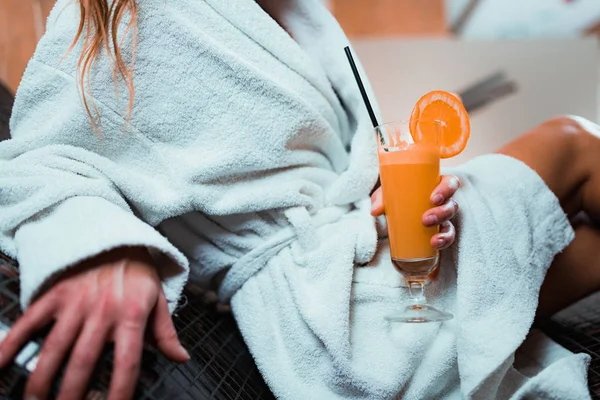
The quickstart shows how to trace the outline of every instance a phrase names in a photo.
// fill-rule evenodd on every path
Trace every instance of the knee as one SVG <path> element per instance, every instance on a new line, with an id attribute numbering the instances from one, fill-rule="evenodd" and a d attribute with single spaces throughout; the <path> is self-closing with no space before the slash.
<path id="1" fill-rule="evenodd" d="M 566 136 L 576 136 L 583 132 L 583 127 L 579 120 L 586 120 L 576 116 L 567 115 L 565 116 L 558 116 L 548 120 L 541 124 L 538 128 L 546 132 L 550 132 Z"/>
<path id="2" fill-rule="evenodd" d="M 573 125 L 574 123 L 581 133 L 589 134 L 597 138 L 600 137 L 600 126 L 597 124 L 585 118 L 578 116 L 570 115 L 559 117 L 555 118 L 558 119 L 565 120 L 564 123 Z"/>
<path id="3" fill-rule="evenodd" d="M 598 126 L 590 121 L 584 118 L 576 116 L 567 115 L 565 116 L 558 116 L 544 122 L 534 130 L 539 133 L 551 140 L 551 141 L 565 150 L 569 149 L 576 153 L 587 148 L 590 144 L 590 138 L 594 137 L 600 137 L 600 131 Z M 594 135 L 594 131 L 599 133 Z"/>
<path id="4" fill-rule="evenodd" d="M 596 136 L 589 133 L 589 126 L 594 124 L 580 117 L 570 116 L 559 116 L 546 121 L 504 146 L 499 152 L 521 160 L 540 173 L 553 175 L 566 167 L 580 171 L 581 167 L 585 167 L 588 159 L 587 155 L 592 153 L 596 154 L 600 153 L 600 133 Z M 551 175 L 545 178 L 551 179 Z"/>

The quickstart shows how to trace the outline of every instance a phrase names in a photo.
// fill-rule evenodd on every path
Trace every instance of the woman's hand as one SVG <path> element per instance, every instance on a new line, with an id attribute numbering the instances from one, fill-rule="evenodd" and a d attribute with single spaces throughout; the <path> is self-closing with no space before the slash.
<path id="1" fill-rule="evenodd" d="M 440 232 L 432 237 L 431 242 L 432 247 L 442 250 L 448 247 L 454 242 L 456 232 L 451 220 L 456 214 L 458 210 L 458 204 L 452 198 L 460 186 L 460 180 L 455 176 L 447 175 L 442 177 L 441 183 L 436 188 L 431 196 L 431 203 L 434 207 L 424 213 L 422 218 L 423 224 L 427 227 L 438 225 L 440 226 Z M 377 216 L 384 214 L 383 198 L 380 186 L 372 195 L 372 215 Z"/>
<path id="2" fill-rule="evenodd" d="M 178 340 L 157 273 L 146 250 L 139 248 L 127 248 L 107 253 L 88 261 L 54 285 L 33 304 L 15 324 L 0 345 L 0 368 L 5 367 L 15 356 L 30 336 L 50 323 L 55 322 L 44 342 L 37 366 L 28 381 L 25 394 L 26 399 L 42 400 L 48 398 L 51 385 L 67 354 L 72 351 L 64 375 L 58 400 L 83 399 L 91 376 L 106 342 L 111 341 L 115 343 L 114 368 L 107 400 L 129 400 L 133 395 L 139 372 L 146 325 L 159 350 L 167 357 L 176 362 L 186 362 L 190 357 Z"/>

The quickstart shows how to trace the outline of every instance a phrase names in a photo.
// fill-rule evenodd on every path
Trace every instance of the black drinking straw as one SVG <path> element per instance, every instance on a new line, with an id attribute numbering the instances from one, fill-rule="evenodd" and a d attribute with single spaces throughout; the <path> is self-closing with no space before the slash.
<path id="1" fill-rule="evenodd" d="M 344 49 L 352 70 L 362 96 L 364 102 L 372 122 L 374 128 L 380 125 L 379 124 L 376 117 L 370 102 L 359 73 L 357 68 L 349 46 L 346 46 Z"/>

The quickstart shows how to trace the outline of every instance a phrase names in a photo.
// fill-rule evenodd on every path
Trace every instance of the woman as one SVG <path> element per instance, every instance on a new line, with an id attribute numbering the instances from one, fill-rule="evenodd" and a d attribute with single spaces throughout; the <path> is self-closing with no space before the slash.
<path id="1" fill-rule="evenodd" d="M 514 354 L 537 316 L 544 317 L 598 288 L 600 282 L 597 230 L 584 226 L 577 228 L 573 243 L 555 260 L 543 279 L 553 257 L 574 239 L 566 214 L 600 214 L 600 163 L 593 157 L 600 145 L 597 127 L 572 117 L 549 121 L 500 150 L 501 155 L 484 156 L 454 171 L 464 186 L 456 195 L 462 210 L 457 220 L 460 239 L 452 252 L 445 252 L 438 281 L 428 287 L 432 301 L 456 315 L 454 320 L 443 324 L 389 326 L 382 316 L 408 299 L 401 278 L 391 267 L 383 234 L 379 241 L 369 198 L 377 177 L 372 130 L 342 50 L 348 40 L 319 0 L 258 1 L 116 0 L 111 9 L 105 0 L 59 1 L 20 86 L 11 123 L 13 139 L 0 146 L 0 250 L 19 259 L 22 277 L 22 305 L 28 309 L 0 346 L 0 367 L 7 365 L 27 336 L 54 320 L 35 372 L 29 377 L 27 399 L 42 399 L 66 355 L 72 349 L 59 399 L 81 399 L 95 363 L 106 341 L 115 341 L 115 369 L 108 399 L 130 399 L 138 371 L 144 333 L 147 328 L 161 351 L 173 361 L 185 362 L 189 357 L 177 338 L 169 316 L 188 277 L 218 289 L 222 301 L 231 301 L 234 314 L 263 375 L 278 398 L 491 398 L 529 395 L 540 398 L 568 387 L 564 399 L 585 394 L 585 356 L 568 355 L 535 375 L 522 375 L 512 364 Z M 449 221 L 458 211 L 453 199 L 460 181 L 452 175 L 445 176 L 432 195 L 432 208 L 422 217 L 427 224 L 441 225 L 441 233 L 432 238 L 432 246 L 450 247 L 456 233 Z M 382 213 L 380 194 L 374 194 L 373 214 Z"/>

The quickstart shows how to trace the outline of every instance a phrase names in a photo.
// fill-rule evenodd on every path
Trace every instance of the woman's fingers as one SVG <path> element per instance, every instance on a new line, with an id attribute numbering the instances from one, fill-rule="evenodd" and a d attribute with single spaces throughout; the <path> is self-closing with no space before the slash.
<path id="1" fill-rule="evenodd" d="M 381 187 L 380 187 L 372 194 L 371 199 L 372 204 L 371 213 L 374 216 L 379 216 L 383 214 L 384 212 L 383 198 L 382 191 Z"/>
<path id="2" fill-rule="evenodd" d="M 431 196 L 430 200 L 433 205 L 438 206 L 443 204 L 449 200 L 456 192 L 460 186 L 460 180 L 456 176 L 450 175 L 444 175 L 440 183 L 434 190 Z"/>
<path id="3" fill-rule="evenodd" d="M 167 303 L 164 295 L 161 291 L 159 298 L 152 315 L 152 331 L 158 350 L 162 352 L 169 359 L 176 362 L 185 362 L 189 361 L 190 357 L 187 351 L 184 349 L 179 340 L 169 312 Z"/>
<path id="4" fill-rule="evenodd" d="M 138 379 L 140 368 L 143 347 L 144 331 L 145 324 L 136 325 L 122 324 L 117 329 L 115 333 L 115 344 L 114 367 L 108 396 L 107 400 L 130 400 L 133 396 Z"/>
<path id="5" fill-rule="evenodd" d="M 422 220 L 423 224 L 427 227 L 433 227 L 431 226 L 441 225 L 454 217 L 458 211 L 458 205 L 455 200 L 451 199 L 442 205 L 429 210 L 423 215 Z"/>
<path id="6" fill-rule="evenodd" d="M 133 291 L 122 304 L 122 310 L 119 314 L 117 323 L 114 329 L 113 336 L 115 342 L 113 371 L 107 400 L 128 400 L 132 398 L 134 393 L 139 374 L 144 340 L 144 336 L 149 317 L 158 300 L 158 296 L 154 298 L 139 293 L 135 297 Z M 138 279 L 138 290 L 146 286 L 139 283 L 141 275 Z M 134 271 L 130 278 L 137 277 Z M 154 282 L 147 279 L 147 283 Z"/>
<path id="7" fill-rule="evenodd" d="M 65 310 L 58 319 L 51 331 L 45 340 L 35 370 L 31 375 L 28 380 L 25 392 L 25 399 L 46 399 L 50 390 L 55 377 L 67 354 L 71 348 L 80 330 L 83 320 L 83 316 L 75 310 Z"/>
<path id="8" fill-rule="evenodd" d="M 442 250 L 448 247 L 454 242 L 456 233 L 454 225 L 449 221 L 447 221 L 442 224 L 440 228 L 440 232 L 432 237 L 431 242 L 431 246 L 439 250 Z"/>
<path id="9" fill-rule="evenodd" d="M 72 352 L 62 383 L 59 395 L 58 400 L 66 400 L 83 398 L 94 369 L 105 345 L 111 326 L 111 321 L 106 319 L 106 315 L 95 315 L 87 321 L 83 327 Z"/>
<path id="10" fill-rule="evenodd" d="M 24 344 L 29 340 L 32 335 L 46 326 L 55 319 L 55 313 L 58 302 L 57 297 L 50 293 L 35 302 L 11 328 L 6 336 L 0 344 L 0 368 L 5 367 L 16 355 Z"/>

